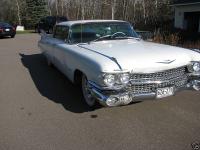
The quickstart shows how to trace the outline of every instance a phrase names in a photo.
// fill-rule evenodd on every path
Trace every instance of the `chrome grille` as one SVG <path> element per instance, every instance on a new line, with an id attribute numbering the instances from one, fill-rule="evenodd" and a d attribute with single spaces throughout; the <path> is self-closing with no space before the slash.
<path id="1" fill-rule="evenodd" d="M 171 69 L 166 71 L 154 73 L 144 74 L 132 74 L 131 77 L 131 91 L 134 91 L 132 92 L 140 94 L 143 93 L 148 93 L 155 92 L 157 88 L 161 88 L 169 86 L 173 86 L 177 88 L 178 89 L 185 86 L 187 83 L 188 79 L 185 67 L 179 67 L 181 68 Z"/>

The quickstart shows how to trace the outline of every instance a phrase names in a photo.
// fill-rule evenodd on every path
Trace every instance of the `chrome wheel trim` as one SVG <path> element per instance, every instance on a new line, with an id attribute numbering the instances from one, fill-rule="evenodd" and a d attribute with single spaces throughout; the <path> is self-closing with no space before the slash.
<path id="1" fill-rule="evenodd" d="M 87 105 L 91 107 L 95 105 L 95 100 L 92 96 L 91 92 L 89 90 L 87 79 L 85 76 L 82 76 L 82 91 L 84 98 L 85 101 Z"/>

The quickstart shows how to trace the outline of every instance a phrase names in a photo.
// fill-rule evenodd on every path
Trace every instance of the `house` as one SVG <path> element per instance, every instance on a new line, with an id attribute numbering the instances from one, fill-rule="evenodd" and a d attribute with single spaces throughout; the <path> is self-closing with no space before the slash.
<path id="1" fill-rule="evenodd" d="M 175 28 L 185 30 L 192 32 L 200 32 L 200 0 L 174 0 L 173 6 L 175 10 L 175 25 L 174 23 Z"/>

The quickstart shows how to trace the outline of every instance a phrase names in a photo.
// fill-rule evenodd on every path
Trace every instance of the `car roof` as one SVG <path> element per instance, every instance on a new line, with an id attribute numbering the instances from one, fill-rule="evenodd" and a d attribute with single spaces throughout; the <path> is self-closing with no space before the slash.
<path id="1" fill-rule="evenodd" d="M 127 21 L 117 20 L 77 20 L 75 21 L 68 21 L 59 23 L 56 25 L 70 26 L 77 24 L 94 23 L 100 23 L 113 22 L 114 23 L 125 22 Z"/>

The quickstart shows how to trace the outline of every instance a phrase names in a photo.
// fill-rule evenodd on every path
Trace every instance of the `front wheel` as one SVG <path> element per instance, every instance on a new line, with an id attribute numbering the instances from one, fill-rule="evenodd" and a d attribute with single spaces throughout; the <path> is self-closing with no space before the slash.
<path id="1" fill-rule="evenodd" d="M 85 75 L 83 75 L 82 78 L 82 87 L 81 85 L 82 89 L 82 92 L 84 101 L 88 107 L 89 106 L 91 108 L 95 107 L 96 103 L 96 100 L 93 98 L 91 93 L 89 89 L 88 82 L 88 81 Z"/>

